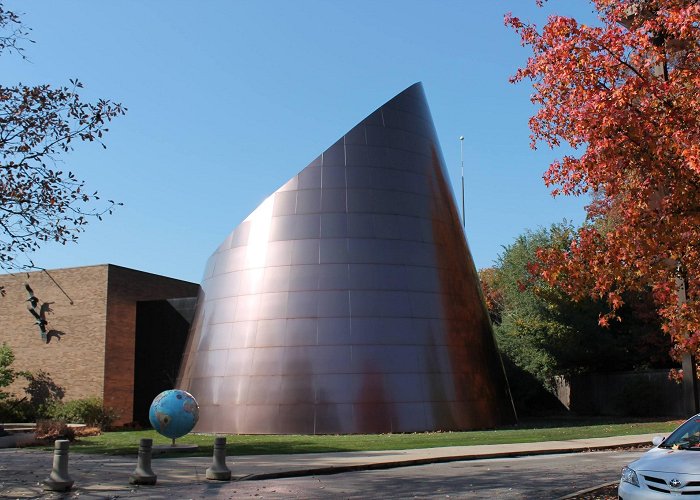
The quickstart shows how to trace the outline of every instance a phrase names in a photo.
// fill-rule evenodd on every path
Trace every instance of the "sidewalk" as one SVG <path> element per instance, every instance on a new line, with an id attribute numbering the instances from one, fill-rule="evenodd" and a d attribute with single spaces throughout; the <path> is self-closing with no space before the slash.
<path id="1" fill-rule="evenodd" d="M 423 449 L 284 455 L 267 455 L 227 457 L 227 465 L 232 470 L 233 480 L 244 481 L 327 474 L 357 470 L 381 469 L 441 462 L 573 452 L 631 446 L 650 446 L 654 434 L 531 443 L 448 447 Z M 69 457 L 69 473 L 75 482 L 71 495 L 83 498 L 145 497 L 154 498 L 189 498 L 221 495 L 220 487 L 211 488 L 220 482 L 205 480 L 205 471 L 212 463 L 211 457 L 153 458 L 152 469 L 159 479 L 155 487 L 136 487 L 128 484 L 128 479 L 136 465 L 136 457 L 94 455 L 71 453 Z M 42 481 L 50 474 L 53 453 L 29 449 L 0 449 L 0 498 L 35 498 L 43 494 Z M 60 498 L 60 494 L 45 494 L 49 497 Z"/>

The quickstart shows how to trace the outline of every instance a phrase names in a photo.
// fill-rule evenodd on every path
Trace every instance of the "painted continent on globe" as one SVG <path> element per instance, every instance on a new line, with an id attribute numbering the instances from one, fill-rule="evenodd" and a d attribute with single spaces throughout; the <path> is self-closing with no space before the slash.
<path id="1" fill-rule="evenodd" d="M 149 416 L 150 423 L 157 432 L 169 438 L 174 439 L 184 436 L 192 430 L 197 422 L 199 415 L 199 407 L 194 397 L 186 391 L 174 389 L 162 392 L 154 399 L 150 407 Z"/>

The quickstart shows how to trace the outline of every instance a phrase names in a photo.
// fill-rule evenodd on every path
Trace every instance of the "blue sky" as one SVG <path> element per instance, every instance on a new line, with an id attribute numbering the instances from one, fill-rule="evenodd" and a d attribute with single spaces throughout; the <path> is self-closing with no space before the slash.
<path id="1" fill-rule="evenodd" d="M 36 43 L 26 45 L 29 62 L 4 54 L 0 60 L 1 84 L 66 83 L 75 76 L 85 84 L 84 98 L 104 97 L 124 103 L 129 113 L 114 122 L 106 139 L 108 149 L 85 143 L 63 158 L 63 169 L 74 171 L 103 196 L 125 203 L 112 216 L 91 224 L 75 246 L 49 245 L 31 257 L 39 267 L 54 268 L 110 263 L 196 282 L 200 282 L 206 260 L 226 236 L 263 200 L 373 110 L 411 84 L 423 81 L 454 189 L 460 190 L 459 135 L 465 135 L 466 233 L 477 268 L 491 266 L 503 247 L 524 231 L 562 220 L 583 221 L 586 198 L 551 198 L 541 178 L 551 159 L 560 155 L 544 148 L 531 151 L 527 121 L 535 108 L 529 103 L 529 84 L 511 85 L 507 79 L 529 56 L 516 35 L 502 24 L 506 11 L 540 23 L 553 11 L 591 21 L 592 8 L 586 0 L 552 0 L 541 10 L 531 0 L 476 2 L 460 0 L 301 0 L 137 1 L 101 2 L 69 0 L 60 1 L 6 1 L 6 7 L 22 13 Z"/>

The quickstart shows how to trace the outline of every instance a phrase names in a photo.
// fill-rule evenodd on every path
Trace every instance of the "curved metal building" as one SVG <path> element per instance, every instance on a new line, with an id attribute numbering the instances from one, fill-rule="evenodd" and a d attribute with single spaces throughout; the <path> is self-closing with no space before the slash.
<path id="1" fill-rule="evenodd" d="M 192 393 L 200 404 L 200 419 L 195 431 L 238 433 L 371 433 L 474 429 L 515 422 L 514 412 L 502 366 L 463 231 L 423 89 L 419 82 L 380 107 L 270 196 L 233 231 L 209 260 L 177 386 Z"/>

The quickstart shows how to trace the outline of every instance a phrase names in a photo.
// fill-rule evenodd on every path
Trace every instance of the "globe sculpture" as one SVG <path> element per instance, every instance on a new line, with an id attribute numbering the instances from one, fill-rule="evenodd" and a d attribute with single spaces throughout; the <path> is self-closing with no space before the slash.
<path id="1" fill-rule="evenodd" d="M 192 430 L 197 422 L 199 417 L 199 407 L 194 397 L 189 393 L 185 391 L 176 389 L 163 391 L 154 399 L 150 407 L 149 415 L 149 419 L 152 426 L 158 433 L 172 439 L 173 447 L 175 444 L 175 439 L 184 436 Z"/>

